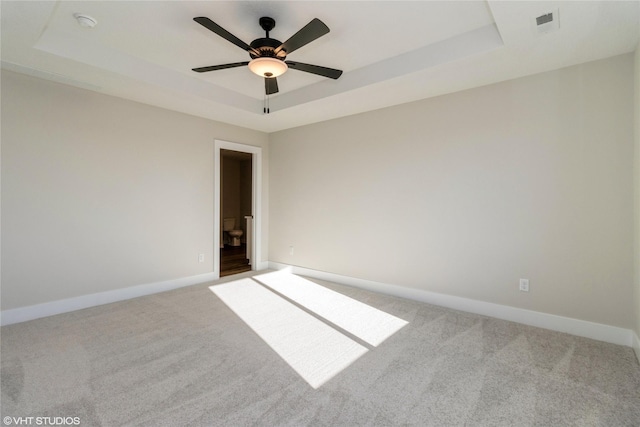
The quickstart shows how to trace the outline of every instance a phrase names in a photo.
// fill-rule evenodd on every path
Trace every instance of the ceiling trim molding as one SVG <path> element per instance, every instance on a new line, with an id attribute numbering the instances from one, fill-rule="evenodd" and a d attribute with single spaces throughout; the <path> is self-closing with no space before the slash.
<path id="1" fill-rule="evenodd" d="M 93 43 L 87 39 L 82 39 L 65 33 L 47 29 L 35 44 L 33 48 L 55 55 L 100 68 L 144 82 L 170 88 L 177 91 L 195 96 L 231 107 L 254 113 L 262 112 L 262 102 L 245 95 L 216 85 L 160 66 L 111 48 Z"/>
<path id="2" fill-rule="evenodd" d="M 396 56 L 344 74 L 339 80 L 331 81 L 323 81 L 278 96 L 271 100 L 271 108 L 272 112 L 289 108 L 385 81 L 480 53 L 499 48 L 504 46 L 503 41 L 495 24 L 491 24 L 472 31 Z"/>

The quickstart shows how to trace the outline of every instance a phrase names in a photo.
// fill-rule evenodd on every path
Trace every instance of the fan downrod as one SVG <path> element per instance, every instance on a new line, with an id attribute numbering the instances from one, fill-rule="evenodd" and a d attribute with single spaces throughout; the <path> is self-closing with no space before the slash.
<path id="1" fill-rule="evenodd" d="M 276 23 L 274 19 L 270 17 L 261 17 L 259 20 L 259 24 L 263 30 L 267 32 L 267 39 L 269 36 L 269 32 L 274 28 Z"/>

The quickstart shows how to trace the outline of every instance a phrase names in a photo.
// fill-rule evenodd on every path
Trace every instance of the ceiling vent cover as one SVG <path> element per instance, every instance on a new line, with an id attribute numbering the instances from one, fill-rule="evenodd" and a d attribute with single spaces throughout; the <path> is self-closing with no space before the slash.
<path id="1" fill-rule="evenodd" d="M 555 9 L 547 13 L 541 15 L 535 18 L 535 25 L 537 33 L 546 33 L 560 29 L 559 28 L 559 18 L 558 9 Z"/>
<path id="2" fill-rule="evenodd" d="M 547 23 L 553 21 L 553 13 L 547 13 L 549 14 L 542 15 L 536 18 L 536 24 L 539 26 Z"/>

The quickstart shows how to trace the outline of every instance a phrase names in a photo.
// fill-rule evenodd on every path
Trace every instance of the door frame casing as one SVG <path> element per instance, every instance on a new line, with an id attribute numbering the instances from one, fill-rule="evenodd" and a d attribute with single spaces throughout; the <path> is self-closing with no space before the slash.
<path id="1" fill-rule="evenodd" d="M 252 154 L 252 199 L 253 231 L 252 236 L 253 242 L 251 249 L 252 270 L 259 270 L 261 249 L 262 227 L 261 197 L 262 195 L 262 148 L 260 147 L 220 140 L 214 140 L 214 219 L 213 236 L 214 242 L 213 261 L 213 272 L 217 279 L 220 277 L 220 239 L 221 229 L 220 225 L 221 211 L 221 150 L 224 149 Z"/>

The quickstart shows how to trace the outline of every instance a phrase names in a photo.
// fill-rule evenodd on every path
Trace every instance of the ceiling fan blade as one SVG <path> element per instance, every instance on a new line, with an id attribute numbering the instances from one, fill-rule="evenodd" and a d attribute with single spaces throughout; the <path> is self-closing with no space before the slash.
<path id="1" fill-rule="evenodd" d="M 217 24 L 208 18 L 206 17 L 195 17 L 194 20 L 206 28 L 239 47 L 246 51 L 252 52 L 255 54 L 259 55 L 259 52 L 246 43 L 235 36 Z"/>
<path id="2" fill-rule="evenodd" d="M 291 61 L 284 61 L 290 68 L 318 75 L 325 77 L 334 79 L 338 79 L 342 75 L 343 71 L 341 70 L 309 64 Z"/>
<path id="3" fill-rule="evenodd" d="M 326 34 L 331 30 L 327 27 L 323 22 L 316 18 L 313 19 L 313 20 L 283 43 L 275 50 L 275 54 L 283 50 L 285 51 L 287 55 L 307 44 Z"/>
<path id="4" fill-rule="evenodd" d="M 268 96 L 269 95 L 280 92 L 279 91 L 277 81 L 278 80 L 274 77 L 268 78 L 265 77 L 265 92 Z"/>
<path id="5" fill-rule="evenodd" d="M 238 67 L 247 65 L 250 63 L 247 61 L 245 62 L 241 62 L 225 64 L 195 68 L 192 69 L 193 71 L 201 73 L 206 72 L 225 69 Z"/>

